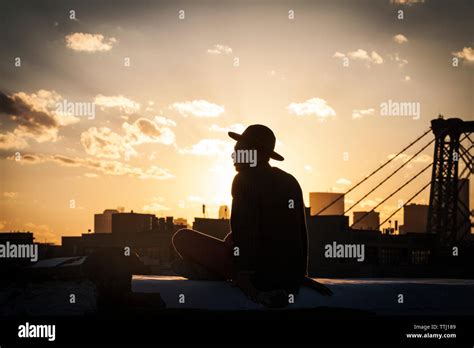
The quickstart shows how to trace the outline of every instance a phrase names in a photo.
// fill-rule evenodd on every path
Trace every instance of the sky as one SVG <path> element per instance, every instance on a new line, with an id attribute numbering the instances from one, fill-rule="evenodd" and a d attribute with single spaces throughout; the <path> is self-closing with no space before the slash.
<path id="1" fill-rule="evenodd" d="M 202 216 L 201 205 L 206 203 L 209 217 L 217 217 L 218 206 L 231 203 L 230 187 L 235 173 L 231 157 L 234 142 L 226 135 L 229 130 L 241 132 L 250 124 L 263 124 L 271 128 L 277 137 L 276 151 L 285 157 L 284 162 L 270 162 L 297 177 L 309 206 L 309 192 L 344 192 L 428 129 L 431 120 L 441 115 L 473 120 L 473 77 L 474 55 L 472 1 L 223 1 L 17 1 L 0 3 L 0 159 L 0 230 L 33 230 L 38 242 L 59 242 L 62 235 L 79 235 L 93 228 L 93 214 L 119 207 L 140 212 L 186 218 L 190 224 L 195 216 Z M 433 160 L 432 144 L 379 190 L 360 202 L 353 211 L 369 210 Z M 346 209 L 431 139 L 431 133 L 415 148 L 405 152 L 372 180 L 344 197 Z M 429 170 L 378 209 L 383 220 L 431 179 Z M 427 189 L 412 202 L 428 204 L 429 193 Z M 411 106 L 403 112 L 395 110 L 401 105 Z M 401 213 L 392 218 L 403 221 Z"/>

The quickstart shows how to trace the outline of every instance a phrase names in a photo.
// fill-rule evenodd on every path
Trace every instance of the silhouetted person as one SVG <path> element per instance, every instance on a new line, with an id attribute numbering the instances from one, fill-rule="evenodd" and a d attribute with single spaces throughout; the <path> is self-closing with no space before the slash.
<path id="1" fill-rule="evenodd" d="M 261 125 L 251 125 L 241 135 L 233 132 L 228 133 L 230 137 L 237 141 L 233 154 L 234 164 L 238 173 L 235 177 L 232 186 L 231 232 L 223 241 L 189 229 L 179 230 L 172 239 L 176 250 L 182 257 L 186 266 L 181 269 L 181 273 L 191 273 L 191 277 L 231 279 L 252 299 L 269 305 L 282 306 L 288 303 L 287 293 L 296 294 L 301 284 L 307 284 L 324 294 L 330 294 L 330 290 L 324 286 L 307 278 L 308 242 L 302 191 L 296 179 L 291 175 L 278 168 L 270 166 L 269 159 L 282 161 L 283 157 L 274 151 L 276 139 L 273 133 L 268 127 Z"/>

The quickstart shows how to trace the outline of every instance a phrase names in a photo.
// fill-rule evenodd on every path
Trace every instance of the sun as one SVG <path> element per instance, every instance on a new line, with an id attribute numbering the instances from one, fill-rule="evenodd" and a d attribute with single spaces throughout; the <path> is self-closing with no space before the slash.
<path id="1" fill-rule="evenodd" d="M 237 173 L 230 158 L 228 159 L 221 159 L 217 160 L 214 166 L 210 170 L 211 174 L 209 177 L 208 192 L 211 193 L 210 197 L 213 204 L 218 206 L 222 205 L 226 205 L 230 207 L 232 202 L 231 191 L 232 182 L 234 177 Z"/>

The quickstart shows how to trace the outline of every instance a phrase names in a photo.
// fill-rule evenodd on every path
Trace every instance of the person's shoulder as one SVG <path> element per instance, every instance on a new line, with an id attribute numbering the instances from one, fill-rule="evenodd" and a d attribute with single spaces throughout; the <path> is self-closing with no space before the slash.
<path id="1" fill-rule="evenodd" d="M 296 180 L 296 178 L 291 174 L 277 167 L 273 166 L 271 167 L 274 174 L 275 175 L 276 175 L 293 179 L 294 180 Z"/>
<path id="2" fill-rule="evenodd" d="M 296 178 L 291 174 L 277 167 L 273 167 L 272 165 L 272 170 L 274 174 L 275 175 L 284 179 L 285 180 L 286 180 L 289 182 L 291 182 L 299 187 L 299 184 Z"/>
<path id="3" fill-rule="evenodd" d="M 232 184 L 232 194 L 238 190 L 242 190 L 244 187 L 248 186 L 251 179 L 247 173 L 242 172 L 238 172 L 234 177 Z"/>

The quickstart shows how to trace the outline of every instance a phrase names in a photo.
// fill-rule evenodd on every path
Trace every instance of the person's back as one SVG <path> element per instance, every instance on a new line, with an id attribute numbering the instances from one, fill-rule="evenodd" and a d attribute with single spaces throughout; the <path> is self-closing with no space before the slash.
<path id="1" fill-rule="evenodd" d="M 253 168 L 249 167 L 242 170 L 235 177 L 232 189 L 233 199 L 231 221 L 232 234 L 235 245 L 239 247 L 238 256 L 233 257 L 238 269 L 248 269 L 254 271 L 253 281 L 256 287 L 263 290 L 268 290 L 280 288 L 295 291 L 306 274 L 307 260 L 307 234 L 305 220 L 303 199 L 301 189 L 296 179 L 291 175 L 275 167 L 271 167 L 266 161 Z"/>

